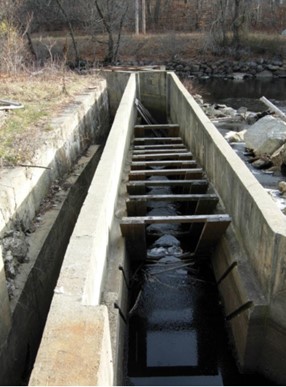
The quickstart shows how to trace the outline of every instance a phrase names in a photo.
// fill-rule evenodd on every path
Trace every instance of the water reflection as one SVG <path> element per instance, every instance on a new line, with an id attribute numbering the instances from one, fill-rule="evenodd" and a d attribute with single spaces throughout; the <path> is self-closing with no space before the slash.
<path id="1" fill-rule="evenodd" d="M 237 109 L 242 106 L 246 106 L 251 111 L 262 111 L 268 109 L 263 103 L 259 101 L 260 97 L 264 96 L 277 105 L 281 110 L 286 111 L 286 79 L 275 78 L 273 79 L 265 79 L 260 80 L 256 79 L 240 80 L 219 79 L 199 80 L 193 81 L 194 85 L 198 88 L 198 92 L 203 96 L 205 102 L 214 103 L 222 103 Z"/>

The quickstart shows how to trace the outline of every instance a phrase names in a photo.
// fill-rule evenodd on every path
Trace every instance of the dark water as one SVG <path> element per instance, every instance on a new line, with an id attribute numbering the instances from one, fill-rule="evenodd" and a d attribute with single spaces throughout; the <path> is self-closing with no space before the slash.
<path id="1" fill-rule="evenodd" d="M 227 322 L 224 316 L 210 262 L 209 257 L 195 258 L 189 254 L 192 243 L 191 236 L 185 236 L 180 225 L 176 230 L 169 225 L 158 225 L 154 227 L 148 226 L 146 230 L 147 234 L 148 253 L 147 260 L 142 263 L 133 263 L 131 272 L 130 309 L 128 316 L 128 334 L 126 360 L 126 374 L 125 385 L 165 386 L 222 385 L 272 385 L 274 384 L 258 374 L 242 375 L 237 368 L 232 347 L 227 334 Z M 166 209 L 166 203 L 157 202 L 155 206 L 162 205 L 151 209 L 163 214 Z M 178 204 L 169 204 L 168 210 L 177 212 L 181 210 Z M 160 235 L 168 238 L 168 244 L 163 243 Z"/>
<path id="2" fill-rule="evenodd" d="M 198 93 L 202 95 L 205 102 L 226 104 L 236 109 L 243 106 L 248 108 L 249 111 L 254 111 L 254 112 L 267 110 L 267 106 L 258 100 L 262 97 L 263 95 L 283 111 L 286 112 L 286 79 L 274 79 L 267 79 L 263 80 L 251 79 L 238 81 L 234 80 L 214 79 L 194 81 L 198 89 Z"/>
<path id="3" fill-rule="evenodd" d="M 270 385 L 269 381 L 258 375 L 241 375 L 236 366 L 230 344 L 227 337 L 225 323 L 218 296 L 215 282 L 210 268 L 206 264 L 197 266 L 190 271 L 186 268 L 154 274 L 164 270 L 156 264 L 150 267 L 145 266 L 145 276 L 139 301 L 134 314 L 130 319 L 128 380 L 127 385 L 171 385 L 202 385 L 206 386 L 219 385 Z"/>

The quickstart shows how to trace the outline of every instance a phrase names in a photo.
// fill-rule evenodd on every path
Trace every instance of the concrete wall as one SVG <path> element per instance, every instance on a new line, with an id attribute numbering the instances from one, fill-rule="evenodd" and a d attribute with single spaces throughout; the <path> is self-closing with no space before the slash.
<path id="1" fill-rule="evenodd" d="M 130 72 L 126 71 L 110 71 L 106 70 L 102 73 L 107 82 L 108 92 L 108 96 L 110 116 L 113 119 L 116 113 L 122 97 L 130 76 Z"/>
<path id="2" fill-rule="evenodd" d="M 208 177 L 215 187 L 227 212 L 232 216 L 232 226 L 225 235 L 217 249 L 213 262 L 216 276 L 224 302 L 225 310 L 228 316 L 241 367 L 245 370 L 257 369 L 282 383 L 286 382 L 285 362 L 283 352 L 286 353 L 286 307 L 285 296 L 286 219 L 266 192 L 205 115 L 174 74 L 168 75 L 168 106 L 172 122 L 180 125 L 183 137 L 198 161 L 207 172 Z"/>
<path id="3" fill-rule="evenodd" d="M 167 73 L 164 71 L 145 71 L 137 73 L 137 97 L 148 110 L 158 123 L 167 123 L 167 118 L 166 114 L 167 112 L 167 91 L 166 84 Z"/>
<path id="4" fill-rule="evenodd" d="M 0 329 L 0 381 L 4 384 L 19 384 L 33 360 L 49 307 L 53 290 L 60 268 L 63 255 L 79 209 L 84 191 L 85 177 L 81 177 L 80 187 L 75 188 L 63 206 L 61 215 L 55 219 L 55 227 L 41 243 L 37 241 L 39 247 L 37 262 L 32 261 L 30 248 L 29 262 L 19 266 L 19 283 L 23 282 L 13 299 L 9 301 L 6 284 L 6 279 L 0 245 L 0 310 L 1 314 Z M 0 239 L 7 230 L 13 229 L 14 219 L 18 220 L 24 230 L 29 229 L 31 222 L 39 208 L 41 202 L 49 190 L 51 185 L 55 179 L 62 178 L 64 174 L 68 172 L 80 155 L 91 143 L 104 140 L 110 128 L 106 85 L 106 81 L 101 81 L 97 90 L 77 97 L 77 101 L 50 124 L 54 127 L 52 139 L 44 143 L 30 164 L 44 167 L 42 168 L 26 168 L 2 169 L 0 173 L 0 206 L 1 210 L 0 225 Z M 94 160 L 86 168 L 93 172 L 98 161 Z M 72 207 L 74 211 L 68 211 Z"/>
<path id="5" fill-rule="evenodd" d="M 102 79 L 97 90 L 79 96 L 73 105 L 68 108 L 58 117 L 51 122 L 53 132 L 49 136 L 49 140 L 43 141 L 43 146 L 39 149 L 31 162 L 31 168 L 18 167 L 11 169 L 0 169 L 0 241 L 7 230 L 13 230 L 15 220 L 22 226 L 24 230 L 28 229 L 43 199 L 48 192 L 53 181 L 64 176 L 70 169 L 82 152 L 92 143 L 103 140 L 109 129 L 109 118 L 106 82 Z M 29 341 L 30 331 L 36 331 L 36 318 L 33 325 L 29 319 L 33 314 L 31 312 L 27 318 L 29 307 L 20 300 L 18 309 L 9 299 L 6 284 L 6 279 L 2 255 L 2 250 L 0 245 L 0 310 L 1 314 L 0 333 L 0 349 L 1 381 L 8 380 L 3 378 L 9 378 L 9 369 L 11 361 L 16 365 L 17 361 L 25 369 L 25 358 L 28 345 L 33 346 Z M 48 278 L 61 264 L 57 263 L 55 268 L 50 265 L 46 273 Z M 40 283 L 41 290 L 46 289 L 47 282 L 41 278 Z M 23 326 L 29 327 L 23 340 Z M 33 302 L 27 298 L 30 307 Z M 10 372 L 16 376 L 15 369 Z M 43 300 L 44 310 L 47 303 Z M 54 243 L 54 248 L 59 247 Z M 70 227 L 66 227 L 66 233 Z M 17 354 L 18 350 L 22 355 Z M 26 267 L 22 270 L 27 271 Z M 17 327 L 21 328 L 18 332 Z M 7 373 L 3 371 L 7 369 Z"/>
<path id="6" fill-rule="evenodd" d="M 49 384 L 60 385 L 113 385 L 114 363 L 111 350 L 111 335 L 107 315 L 104 311 L 105 307 L 99 304 L 101 300 L 102 283 L 112 237 L 114 214 L 123 169 L 131 138 L 136 117 L 135 103 L 136 85 L 134 73 L 129 80 L 117 111 L 104 151 L 80 214 L 69 244 L 64 260 L 42 341 L 30 380 L 30 385 L 45 385 Z M 70 369 L 74 371 L 70 376 Z M 85 354 L 85 345 L 87 349 Z"/>

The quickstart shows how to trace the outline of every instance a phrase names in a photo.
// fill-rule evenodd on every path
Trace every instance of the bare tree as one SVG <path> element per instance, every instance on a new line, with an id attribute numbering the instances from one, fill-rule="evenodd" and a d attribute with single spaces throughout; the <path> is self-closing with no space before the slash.
<path id="1" fill-rule="evenodd" d="M 119 50 L 122 32 L 129 5 L 129 2 L 125 0 L 94 0 L 94 4 L 98 13 L 100 22 L 102 23 L 105 30 L 108 36 L 108 48 L 107 53 L 105 57 L 105 63 L 110 64 L 115 63 L 117 59 Z"/>
<path id="2" fill-rule="evenodd" d="M 139 27 L 140 13 L 139 0 L 135 0 L 135 31 L 136 35 L 139 35 L 140 30 Z"/>
<path id="3" fill-rule="evenodd" d="M 71 36 L 72 43 L 74 50 L 75 56 L 75 60 L 76 64 L 79 63 L 80 57 L 79 58 L 79 53 L 77 47 L 75 36 L 72 24 L 70 18 L 67 13 L 63 4 L 61 0 L 50 0 L 51 2 L 54 1 L 57 5 L 67 24 L 70 36 Z"/>
<path id="4" fill-rule="evenodd" d="M 233 35 L 232 42 L 233 47 L 237 50 L 241 47 L 241 37 L 242 33 L 247 25 L 247 3 L 248 3 L 248 13 L 250 10 L 250 4 L 245 0 L 234 0 L 232 24 L 231 23 L 232 31 Z"/>

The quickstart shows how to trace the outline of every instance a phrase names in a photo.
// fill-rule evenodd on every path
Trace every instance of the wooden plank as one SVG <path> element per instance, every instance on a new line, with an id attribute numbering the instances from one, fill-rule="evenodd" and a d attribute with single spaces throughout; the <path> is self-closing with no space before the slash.
<path id="1" fill-rule="evenodd" d="M 146 170 L 134 171 L 130 171 L 129 176 L 129 180 L 145 180 L 147 175 L 148 176 L 181 176 L 185 177 L 189 180 L 191 179 L 190 175 L 191 176 L 198 178 L 202 177 L 203 171 L 201 168 L 194 168 L 190 169 L 175 169 L 153 170 Z"/>
<path id="2" fill-rule="evenodd" d="M 145 216 L 147 212 L 147 201 L 139 201 L 127 199 L 126 202 L 127 215 L 130 216 Z"/>
<path id="3" fill-rule="evenodd" d="M 166 194 L 168 195 L 139 195 L 133 196 L 133 195 L 128 198 L 127 201 L 159 201 L 168 201 L 166 202 L 172 201 L 170 202 L 177 201 L 190 201 L 209 200 L 218 202 L 218 198 L 217 195 L 213 194 L 180 194 L 176 195 L 170 194 Z"/>
<path id="4" fill-rule="evenodd" d="M 209 254 L 210 250 L 221 237 L 222 235 L 226 230 L 231 220 L 226 218 L 225 221 L 221 222 L 211 222 L 207 221 L 204 226 L 196 247 L 194 253 L 198 255 L 205 254 Z"/>
<path id="5" fill-rule="evenodd" d="M 141 145 L 134 145 L 133 149 L 136 150 L 147 150 L 160 149 L 171 148 L 169 149 L 178 148 L 183 148 L 187 150 L 187 149 L 183 143 L 169 144 L 161 143 L 163 144 L 159 144 Z"/>
<path id="6" fill-rule="evenodd" d="M 133 161 L 154 160 L 188 160 L 193 158 L 191 157 L 193 157 L 191 152 L 181 153 L 173 153 L 169 152 L 171 153 L 149 154 L 145 154 L 133 155 L 132 159 Z"/>
<path id="7" fill-rule="evenodd" d="M 218 197 L 212 194 L 210 195 L 204 195 L 196 194 L 198 195 L 189 194 L 187 195 L 145 195 L 131 196 L 126 200 L 126 204 L 127 212 L 128 216 L 145 216 L 147 212 L 148 202 L 183 202 L 186 204 L 188 212 L 191 210 L 191 212 L 194 212 L 193 208 L 196 208 L 196 202 L 206 202 L 205 208 L 215 208 L 218 202 Z M 203 215 L 203 212 L 199 213 Z M 210 212 L 204 212 L 205 214 Z"/>
<path id="8" fill-rule="evenodd" d="M 146 236 L 145 227 L 144 223 L 127 223 L 121 222 L 120 226 L 122 234 L 126 239 L 125 241 L 129 259 L 137 261 L 145 261 L 147 252 L 146 241 Z"/>
<path id="9" fill-rule="evenodd" d="M 173 144 L 178 143 L 182 143 L 182 138 L 180 137 L 141 137 L 139 138 L 134 138 L 133 140 L 133 144 L 154 144 L 163 143 L 167 144 L 168 143 Z"/>
<path id="10" fill-rule="evenodd" d="M 132 217 L 123 217 L 120 222 L 121 231 L 123 227 L 126 230 L 128 227 L 128 225 L 138 224 L 142 225 L 153 224 L 160 224 L 173 223 L 177 224 L 181 223 L 185 224 L 200 223 L 225 223 L 229 224 L 231 220 L 230 216 L 226 214 L 215 214 L 211 215 L 192 215 L 182 216 L 184 215 L 178 216 L 154 216 Z M 122 236 L 125 236 L 124 232 Z"/>
<path id="11" fill-rule="evenodd" d="M 147 129 L 165 129 L 174 128 L 179 129 L 179 125 L 177 124 L 150 124 L 146 125 L 135 125 L 134 128 L 135 129 L 137 130 L 139 128 Z"/>
<path id="12" fill-rule="evenodd" d="M 199 200 L 197 204 L 195 209 L 194 214 L 198 215 L 205 214 L 212 214 L 215 209 L 219 200 L 217 196 L 216 195 L 212 195 L 217 199 L 207 200 Z M 209 195 L 204 195 L 207 196 Z"/>
<path id="13" fill-rule="evenodd" d="M 176 149 L 171 148 L 170 149 L 166 149 L 142 150 L 135 150 L 133 151 L 133 155 L 138 155 L 143 154 L 147 155 L 150 154 L 154 155 L 158 154 L 158 155 L 166 153 L 189 153 L 188 149 L 184 148 L 186 149 L 174 148 Z"/>
<path id="14" fill-rule="evenodd" d="M 148 188 L 159 187 L 163 187 L 168 186 L 175 190 L 183 193 L 202 194 L 206 192 L 209 184 L 207 180 L 153 180 L 131 181 L 127 183 L 126 187 L 129 195 L 144 195 Z"/>
<path id="15" fill-rule="evenodd" d="M 188 168 L 195 168 L 197 165 L 196 161 L 192 160 L 153 160 L 149 161 L 135 161 L 131 162 L 131 170 L 139 170 L 143 169 L 143 170 L 149 167 L 157 167 Z"/>
<path id="16" fill-rule="evenodd" d="M 151 133 L 155 131 L 159 131 L 159 133 L 166 133 L 166 136 L 171 137 L 178 137 L 179 135 L 180 129 L 178 125 L 170 124 L 158 124 L 152 125 L 136 125 L 134 128 L 134 135 L 135 137 L 139 137 L 146 136 L 147 133 Z"/>

